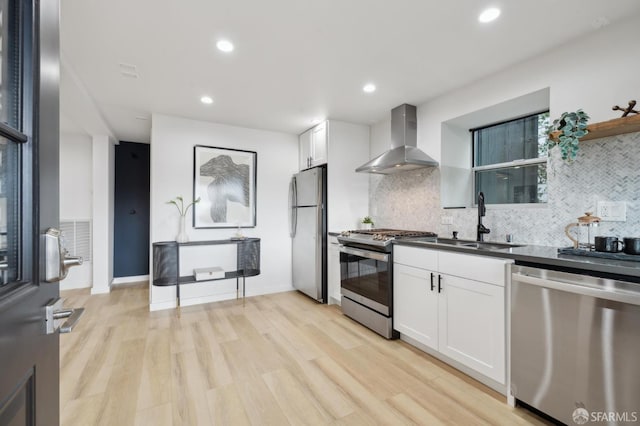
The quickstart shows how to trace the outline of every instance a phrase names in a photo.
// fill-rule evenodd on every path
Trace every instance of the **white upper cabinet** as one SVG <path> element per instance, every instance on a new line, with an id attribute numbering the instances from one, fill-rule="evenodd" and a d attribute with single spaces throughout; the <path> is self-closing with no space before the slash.
<path id="1" fill-rule="evenodd" d="M 322 164 L 326 164 L 328 159 L 328 138 L 327 121 L 319 124 L 311 130 L 311 160 L 310 162 L 311 168 Z"/>
<path id="2" fill-rule="evenodd" d="M 299 136 L 299 169 L 302 170 L 328 163 L 328 122 L 323 122 L 305 132 Z"/>
<path id="3" fill-rule="evenodd" d="M 299 136 L 299 169 L 304 170 L 310 167 L 311 153 L 311 139 L 312 129 L 305 132 Z"/>

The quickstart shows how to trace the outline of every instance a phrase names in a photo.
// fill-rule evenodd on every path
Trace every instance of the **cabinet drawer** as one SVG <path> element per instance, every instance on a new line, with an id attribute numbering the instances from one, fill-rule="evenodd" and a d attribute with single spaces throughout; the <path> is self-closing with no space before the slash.
<path id="1" fill-rule="evenodd" d="M 509 260 L 492 258 L 491 257 L 467 255 L 444 251 L 440 251 L 438 259 L 439 272 L 455 276 L 488 283 L 501 286 L 505 286 L 506 270 L 508 264 L 513 263 Z"/>
<path id="2" fill-rule="evenodd" d="M 433 250 L 413 247 L 395 245 L 393 249 L 394 262 L 413 267 L 434 271 L 438 271 L 438 252 Z"/>

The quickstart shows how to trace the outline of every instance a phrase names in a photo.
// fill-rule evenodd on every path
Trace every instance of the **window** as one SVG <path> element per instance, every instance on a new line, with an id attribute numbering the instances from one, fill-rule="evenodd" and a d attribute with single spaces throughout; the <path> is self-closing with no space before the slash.
<path id="1" fill-rule="evenodd" d="M 486 204 L 547 203 L 547 160 L 546 129 L 549 124 L 549 115 L 548 111 L 477 129 L 472 129 L 473 147 L 473 156 L 474 194 L 483 191 Z"/>
<path id="2" fill-rule="evenodd" d="M 31 178 L 32 150 L 29 137 L 32 133 L 33 117 L 33 75 L 32 12 L 30 2 L 11 0 L 0 0 L 0 298 L 22 285 L 26 285 L 32 277 L 28 261 L 31 257 L 31 245 L 24 242 L 31 231 L 30 227 L 23 226 L 31 223 Z"/>

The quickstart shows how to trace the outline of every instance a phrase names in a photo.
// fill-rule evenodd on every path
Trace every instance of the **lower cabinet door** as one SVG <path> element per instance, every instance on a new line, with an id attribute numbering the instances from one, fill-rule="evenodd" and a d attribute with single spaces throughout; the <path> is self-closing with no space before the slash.
<path id="1" fill-rule="evenodd" d="M 327 304 L 339 303 L 341 299 L 340 288 L 340 259 L 339 244 L 336 237 L 331 236 L 329 238 L 327 264 L 327 285 L 328 297 Z"/>
<path id="2" fill-rule="evenodd" d="M 505 310 L 504 287 L 442 274 L 442 291 L 439 296 L 439 352 L 457 361 L 502 384 L 505 384 Z"/>
<path id="3" fill-rule="evenodd" d="M 407 336 L 431 348 L 438 350 L 438 312 L 437 273 L 394 263 L 394 329 Z M 434 290 L 431 289 L 431 278 L 433 274 Z"/>

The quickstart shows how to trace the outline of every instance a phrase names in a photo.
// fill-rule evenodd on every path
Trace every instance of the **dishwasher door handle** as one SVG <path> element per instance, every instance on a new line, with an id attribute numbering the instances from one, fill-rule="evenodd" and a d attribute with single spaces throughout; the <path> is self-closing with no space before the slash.
<path id="1" fill-rule="evenodd" d="M 512 280 L 523 283 L 566 292 L 574 294 L 588 296 L 596 298 L 640 306 L 640 293 L 613 291 L 585 286 L 564 282 L 540 278 L 527 275 L 520 273 L 512 273 Z"/>

